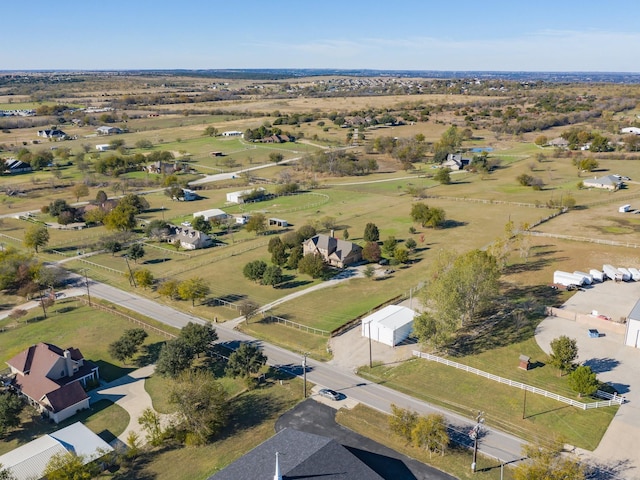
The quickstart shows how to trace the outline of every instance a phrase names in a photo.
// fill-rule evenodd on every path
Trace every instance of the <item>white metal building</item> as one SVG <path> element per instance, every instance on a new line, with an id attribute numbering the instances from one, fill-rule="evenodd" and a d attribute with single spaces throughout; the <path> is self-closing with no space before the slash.
<path id="1" fill-rule="evenodd" d="M 381 309 L 362 319 L 361 328 L 361 332 L 362 336 L 390 346 L 395 346 L 407 338 L 411 333 L 413 326 L 414 317 L 417 315 L 415 311 L 406 307 L 395 305 L 391 305 Z"/>
<path id="2" fill-rule="evenodd" d="M 627 321 L 625 340 L 625 345 L 631 346 L 636 348 L 640 348 L 640 301 L 639 299 L 628 316 Z"/>
<path id="3" fill-rule="evenodd" d="M 245 198 L 257 192 L 264 194 L 266 190 L 262 187 L 257 187 L 259 188 L 238 191 L 226 193 L 226 198 L 227 202 L 231 203 L 240 204 L 245 202 Z"/>
<path id="4" fill-rule="evenodd" d="M 212 220 L 223 220 L 227 218 L 227 214 L 223 210 L 219 209 L 210 209 L 202 211 L 194 212 L 192 217 L 194 218 L 201 216 L 207 221 Z"/>

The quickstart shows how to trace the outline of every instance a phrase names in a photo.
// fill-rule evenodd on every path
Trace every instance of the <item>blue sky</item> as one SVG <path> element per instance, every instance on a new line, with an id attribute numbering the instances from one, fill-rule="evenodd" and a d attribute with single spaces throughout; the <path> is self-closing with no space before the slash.
<path id="1" fill-rule="evenodd" d="M 539 0 L 535 1 L 507 0 L 486 1 L 450 0 L 395 1 L 363 0 L 283 1 L 161 0 L 59 0 L 55 2 L 40 0 L 3 0 L 3 46 L 0 50 L 0 70 L 59 69 L 147 69 L 312 68 L 433 70 L 602 71 L 640 72 L 640 31 L 637 4 L 628 0 Z"/>

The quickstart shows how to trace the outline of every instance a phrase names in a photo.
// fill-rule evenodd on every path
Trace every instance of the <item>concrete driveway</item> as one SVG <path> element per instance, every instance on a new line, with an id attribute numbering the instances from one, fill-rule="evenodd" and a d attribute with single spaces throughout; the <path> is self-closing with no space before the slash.
<path id="1" fill-rule="evenodd" d="M 145 381 L 154 371 L 156 365 L 148 365 L 132 372 L 111 382 L 101 386 L 89 393 L 90 398 L 92 403 L 104 399 L 109 400 L 125 409 L 129 415 L 130 419 L 127 428 L 117 437 L 119 441 L 126 445 L 127 437 L 132 430 L 137 433 L 142 444 L 146 443 L 145 433 L 138 422 L 138 419 L 146 408 L 153 408 L 151 398 L 144 388 Z"/>
<path id="2" fill-rule="evenodd" d="M 586 458 L 593 458 L 599 465 L 614 472 L 616 476 L 607 478 L 640 479 L 640 456 L 637 443 L 640 438 L 640 349 L 625 346 L 623 335 L 607 332 L 599 338 L 590 338 L 587 334 L 588 327 L 569 320 L 553 317 L 549 317 L 541 323 L 536 331 L 536 341 L 545 352 L 550 353 L 550 341 L 562 335 L 576 339 L 579 351 L 579 362 L 588 365 L 597 373 L 600 380 L 610 383 L 620 393 L 626 397 L 629 402 L 621 406 L 596 450 L 592 452 L 579 452 Z M 605 282 L 576 293 L 562 308 L 585 315 L 595 310 L 599 313 L 615 319 L 626 317 L 640 296 L 640 283 L 633 282 L 625 283 Z"/>
<path id="3" fill-rule="evenodd" d="M 391 480 L 453 480 L 456 478 L 401 454 L 387 447 L 360 435 L 340 425 L 335 422 L 335 408 L 315 401 L 313 398 L 309 398 L 280 417 L 276 424 L 276 432 L 286 428 L 290 428 L 331 438 L 348 449 L 352 453 L 382 477 Z"/>

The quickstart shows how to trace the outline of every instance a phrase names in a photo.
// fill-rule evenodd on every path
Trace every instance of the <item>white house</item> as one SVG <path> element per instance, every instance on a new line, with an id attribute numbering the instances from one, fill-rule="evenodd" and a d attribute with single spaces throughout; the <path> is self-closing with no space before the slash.
<path id="1" fill-rule="evenodd" d="M 471 163 L 471 159 L 462 157 L 462 154 L 448 154 L 446 160 L 440 165 L 444 168 L 449 168 L 455 171 L 463 169 Z"/>
<path id="2" fill-rule="evenodd" d="M 615 190 L 619 189 L 622 184 L 622 182 L 620 178 L 613 175 L 609 175 L 601 177 L 592 179 L 587 179 L 583 181 L 584 187 L 589 188 L 598 188 L 611 190 Z"/>
<path id="3" fill-rule="evenodd" d="M 82 458 L 84 465 L 100 458 L 113 450 L 111 446 L 81 423 L 77 422 L 69 426 L 38 438 L 0 456 L 0 463 L 2 467 L 11 473 L 16 480 L 29 480 L 43 478 L 47 465 L 54 455 L 71 453 Z"/>
<path id="4" fill-rule="evenodd" d="M 210 209 L 202 211 L 194 212 L 192 217 L 194 218 L 201 216 L 207 221 L 214 220 L 219 220 L 217 221 L 225 220 L 228 216 L 223 210 L 219 209 Z"/>
<path id="5" fill-rule="evenodd" d="M 362 319 L 361 328 L 361 333 L 363 337 L 371 339 L 390 346 L 396 346 L 410 335 L 412 331 L 414 317 L 417 315 L 415 311 L 409 308 L 397 305 L 390 305 L 381 309 Z"/>
<path id="6" fill-rule="evenodd" d="M 214 242 L 210 236 L 202 232 L 187 228 L 176 227 L 174 235 L 167 239 L 170 243 L 176 240 L 180 241 L 180 246 L 186 250 L 194 250 L 213 246 Z"/>
<path id="7" fill-rule="evenodd" d="M 640 348 L 640 300 L 639 300 L 632 309 L 630 313 L 627 318 L 626 330 L 625 339 L 625 345 L 631 346 L 636 348 Z"/>
<path id="8" fill-rule="evenodd" d="M 265 188 L 259 187 L 255 189 L 230 192 L 226 194 L 226 198 L 227 202 L 232 203 L 240 204 L 245 203 L 245 199 L 250 196 L 256 195 L 257 196 L 263 196 L 265 192 Z"/>
<path id="9" fill-rule="evenodd" d="M 226 131 L 221 133 L 221 135 L 225 137 L 241 137 L 243 136 L 243 132 L 237 131 Z"/>

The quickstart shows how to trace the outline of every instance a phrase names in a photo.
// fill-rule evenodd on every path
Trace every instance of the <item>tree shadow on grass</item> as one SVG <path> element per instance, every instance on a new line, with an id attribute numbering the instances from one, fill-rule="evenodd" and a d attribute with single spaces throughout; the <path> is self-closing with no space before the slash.
<path id="1" fill-rule="evenodd" d="M 275 398 L 260 395 L 255 391 L 247 391 L 229 401 L 229 410 L 232 412 L 227 425 L 219 434 L 217 440 L 228 438 L 262 423 L 265 419 L 270 418 L 276 413 L 282 409 L 284 403 Z"/>
<path id="2" fill-rule="evenodd" d="M 628 458 L 624 460 L 615 460 L 607 463 L 601 462 L 587 462 L 587 468 L 588 472 L 587 477 L 592 480 L 615 480 L 623 478 L 631 478 L 634 476 L 632 470 L 637 469 Z"/>
<path id="3" fill-rule="evenodd" d="M 134 362 L 137 367 L 142 367 L 156 362 L 159 356 L 160 351 L 165 342 L 161 341 L 157 342 L 143 346 L 140 353 Z"/>
<path id="4" fill-rule="evenodd" d="M 517 263 L 506 266 L 504 270 L 504 274 L 509 275 L 531 271 L 539 271 L 553 263 L 560 261 L 567 260 L 567 257 L 556 257 L 552 258 L 548 257 L 539 257 L 532 261 L 529 261 L 525 263 Z M 544 254 L 547 255 L 547 252 Z"/>
<path id="5" fill-rule="evenodd" d="M 279 289 L 289 289 L 301 287 L 313 283 L 309 280 L 294 280 L 295 277 L 291 277 L 292 279 L 293 280 L 283 282 L 276 287 Z"/>

